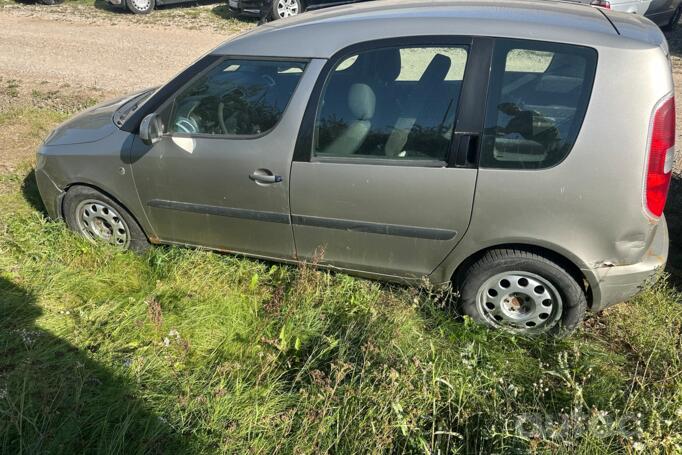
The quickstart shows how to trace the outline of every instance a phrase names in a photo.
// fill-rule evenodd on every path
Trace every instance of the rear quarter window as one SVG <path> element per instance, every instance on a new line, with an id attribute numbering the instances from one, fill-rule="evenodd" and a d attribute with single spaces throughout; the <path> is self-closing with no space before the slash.
<path id="1" fill-rule="evenodd" d="M 491 82 L 488 97 L 480 163 L 481 167 L 521 169 L 539 169 L 551 167 L 562 161 L 569 153 L 574 144 L 582 124 L 589 101 L 595 74 L 597 54 L 594 49 L 571 45 L 511 40 L 498 40 L 494 49 Z"/>

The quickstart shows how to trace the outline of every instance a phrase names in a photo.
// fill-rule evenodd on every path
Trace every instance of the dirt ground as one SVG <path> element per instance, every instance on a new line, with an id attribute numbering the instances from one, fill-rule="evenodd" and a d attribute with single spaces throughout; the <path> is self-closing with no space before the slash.
<path id="1" fill-rule="evenodd" d="M 70 115 L 93 103 L 139 89 L 162 84 L 193 61 L 231 36 L 253 27 L 255 23 L 222 16 L 224 4 L 213 4 L 183 8 L 165 8 L 146 16 L 137 16 L 113 9 L 96 2 L 95 6 L 69 3 L 51 7 L 33 4 L 4 3 L 0 0 L 0 116 L 3 126 L 0 136 L 0 170 L 8 170 L 32 158 L 40 140 L 50 129 Z"/>
<path id="2" fill-rule="evenodd" d="M 96 20 L 83 21 L 73 20 L 59 20 L 54 13 L 26 15 L 16 10 L 1 9 L 0 14 L 0 73 L 3 77 L 19 80 L 25 83 L 41 83 L 45 81 L 59 85 L 67 84 L 98 89 L 117 94 L 162 83 L 200 56 L 226 39 L 230 35 L 210 30 L 191 30 L 167 26 L 120 23 L 112 24 Z"/>

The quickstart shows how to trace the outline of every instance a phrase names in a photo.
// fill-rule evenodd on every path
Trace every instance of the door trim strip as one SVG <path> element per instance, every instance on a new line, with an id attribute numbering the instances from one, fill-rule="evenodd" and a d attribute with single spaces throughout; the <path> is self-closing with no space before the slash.
<path id="1" fill-rule="evenodd" d="M 150 207 L 236 218 L 278 223 L 340 230 L 365 233 L 432 240 L 451 240 L 457 235 L 458 231 L 436 228 L 427 228 L 411 226 L 341 219 L 301 215 L 290 215 L 283 213 L 215 206 L 157 199 L 153 199 L 146 204 Z"/>
<path id="2" fill-rule="evenodd" d="M 247 209 L 233 208 L 199 204 L 153 199 L 146 204 L 151 207 L 189 212 L 203 214 L 207 214 L 235 218 L 246 219 L 286 224 L 290 224 L 290 218 L 288 214 L 275 212 L 259 211 Z"/>
<path id="3" fill-rule="evenodd" d="M 292 220 L 293 224 L 305 226 L 342 230 L 353 232 L 359 232 L 404 237 L 425 239 L 432 240 L 450 240 L 457 235 L 457 231 L 434 228 L 426 228 L 404 225 L 389 224 L 350 220 L 299 215 L 292 215 Z"/>

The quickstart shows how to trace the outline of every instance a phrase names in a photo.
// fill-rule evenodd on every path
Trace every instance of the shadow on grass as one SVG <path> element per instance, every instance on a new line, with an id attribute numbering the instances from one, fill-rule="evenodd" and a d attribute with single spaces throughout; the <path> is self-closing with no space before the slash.
<path id="1" fill-rule="evenodd" d="M 39 5 L 47 7 L 58 5 L 64 3 L 64 0 L 13 0 L 16 4 L 27 5 Z"/>
<path id="2" fill-rule="evenodd" d="M 236 18 L 236 17 L 230 10 L 228 5 L 226 4 L 220 4 L 211 9 L 211 13 L 220 18 L 226 20 Z"/>
<path id="3" fill-rule="evenodd" d="M 135 390 L 126 380 L 94 361 L 84 352 L 52 334 L 35 323 L 44 312 L 36 303 L 36 296 L 12 281 L 0 275 L 0 343 L 3 353 L 0 357 L 0 437 L 4 453 L 88 453 L 92 452 L 163 453 L 176 453 L 184 449 L 187 441 L 135 396 Z M 64 314 L 64 325 L 77 324 L 77 316 Z M 96 352 L 98 346 L 92 346 L 91 351 Z"/>
<path id="4" fill-rule="evenodd" d="M 109 12 L 117 14 L 132 14 L 123 6 L 114 6 L 103 0 L 95 0 L 93 4 L 95 8 Z M 121 0 L 124 2 L 126 0 Z"/>
<path id="5" fill-rule="evenodd" d="M 211 10 L 212 14 L 222 19 L 228 20 L 233 19 L 246 23 L 256 24 L 258 21 L 257 17 L 244 16 L 240 16 L 231 12 L 229 6 L 225 3 L 216 6 Z"/>
<path id="6" fill-rule="evenodd" d="M 32 208 L 47 217 L 48 214 L 44 204 L 40 196 L 36 180 L 35 170 L 31 169 L 24 179 L 21 186 L 22 195 Z"/>

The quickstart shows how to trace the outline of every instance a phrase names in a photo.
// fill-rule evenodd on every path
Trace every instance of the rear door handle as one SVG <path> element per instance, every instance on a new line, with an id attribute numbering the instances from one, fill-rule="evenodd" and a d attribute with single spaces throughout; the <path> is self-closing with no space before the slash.
<path id="1" fill-rule="evenodd" d="M 271 171 L 267 169 L 258 169 L 248 176 L 249 178 L 257 183 L 269 184 L 282 182 L 283 180 L 282 176 L 276 175 Z"/>

